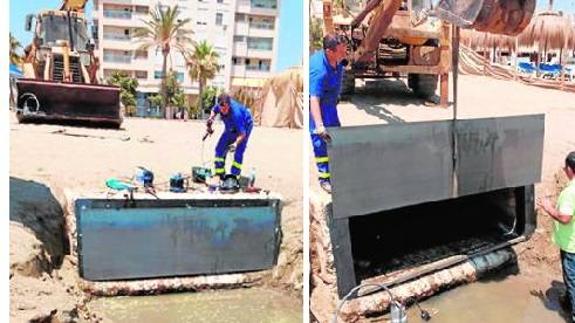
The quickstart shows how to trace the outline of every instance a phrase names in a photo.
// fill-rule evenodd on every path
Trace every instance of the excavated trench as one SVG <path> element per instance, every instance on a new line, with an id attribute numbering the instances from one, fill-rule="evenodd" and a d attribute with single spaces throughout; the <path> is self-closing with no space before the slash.
<path id="1" fill-rule="evenodd" d="M 350 217 L 350 230 L 352 253 L 357 282 L 383 275 L 387 277 L 398 275 L 411 269 L 456 256 L 471 256 L 519 237 L 525 233 L 526 224 L 525 209 L 522 196 L 523 188 L 510 188 L 453 199 L 410 206 L 362 216 Z"/>
<path id="2" fill-rule="evenodd" d="M 26 180 L 15 177 L 10 177 L 10 192 L 9 196 L 10 200 L 10 221 L 20 226 L 34 235 L 37 240 L 41 243 L 41 248 L 46 250 L 49 260 L 49 266 L 43 269 L 49 272 L 53 269 L 58 269 L 62 264 L 63 258 L 69 251 L 69 242 L 65 234 L 64 223 L 64 214 L 63 207 L 54 194 L 51 188 L 44 184 L 31 180 Z M 19 253 L 25 253 L 30 252 L 30 250 L 18 250 Z"/>
<path id="3" fill-rule="evenodd" d="M 266 286 L 254 287 L 256 281 L 261 280 L 262 272 L 157 279 L 129 280 L 92 283 L 80 278 L 78 270 L 82 263 L 77 260 L 75 211 L 73 195 L 66 194 L 39 182 L 10 178 L 10 194 L 11 204 L 10 215 L 12 235 L 19 240 L 11 242 L 11 295 L 12 299 L 11 318 L 18 321 L 34 319 L 73 321 L 80 317 L 87 321 L 118 317 L 127 322 L 144 320 L 159 307 L 164 309 L 158 317 L 173 315 L 172 321 L 176 322 L 199 321 L 210 322 L 210 318 L 236 316 L 254 317 L 258 320 L 294 322 L 301 321 L 301 305 L 297 298 Z M 113 250 L 109 246 L 99 251 L 115 257 L 131 246 L 125 241 Z M 104 230 L 84 247 L 97 247 L 108 243 Z M 159 296 L 137 297 L 98 297 L 102 296 L 159 294 L 171 291 L 183 292 Z M 181 306 L 193 302 L 202 305 L 181 313 Z M 247 220 L 233 218 L 235 226 L 245 228 Z M 151 250 L 150 244 L 140 240 L 144 252 Z M 130 215 L 123 215 L 124 222 L 131 220 Z M 148 236 L 148 242 L 159 237 L 157 232 L 154 237 Z M 36 238 L 28 244 L 29 236 Z M 85 234 L 92 233 L 87 231 L 88 226 L 83 229 Z M 99 306 L 103 303 L 111 308 Z M 251 216 L 262 218 L 261 214 Z M 200 290 L 206 291 L 202 293 L 194 292 Z M 189 229 L 183 235 L 190 234 Z M 262 204 L 257 201 L 251 204 Z M 263 225 L 260 220 L 258 227 Z"/>

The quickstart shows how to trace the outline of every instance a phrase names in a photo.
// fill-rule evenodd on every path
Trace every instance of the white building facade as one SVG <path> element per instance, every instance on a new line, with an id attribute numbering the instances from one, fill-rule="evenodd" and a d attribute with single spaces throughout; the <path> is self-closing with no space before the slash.
<path id="1" fill-rule="evenodd" d="M 158 93 L 162 75 L 162 54 L 153 47 L 146 51 L 139 50 L 140 44 L 134 39 L 134 34 L 137 29 L 145 26 L 143 20 L 149 19 L 149 13 L 158 4 L 168 7 L 178 5 L 181 19 L 190 18 L 190 23 L 185 27 L 192 33 L 191 38 L 195 41 L 207 40 L 219 55 L 220 71 L 214 79 L 208 82 L 209 85 L 228 90 L 238 86 L 258 86 L 275 70 L 276 52 L 278 48 L 279 18 L 280 0 L 99 0 L 94 0 L 93 22 L 94 26 L 94 37 L 97 41 L 97 54 L 100 59 L 100 77 L 107 78 L 115 71 L 122 71 L 138 80 L 138 106 L 145 105 L 147 96 L 151 93 Z M 198 93 L 198 84 L 190 80 L 184 58 L 174 49 L 168 59 L 168 70 L 174 70 L 186 94 L 194 95 Z"/>

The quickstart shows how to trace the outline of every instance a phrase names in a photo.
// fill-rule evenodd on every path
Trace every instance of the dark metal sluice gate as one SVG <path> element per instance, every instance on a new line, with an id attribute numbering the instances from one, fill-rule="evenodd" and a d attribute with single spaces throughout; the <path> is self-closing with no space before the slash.
<path id="1" fill-rule="evenodd" d="M 417 267 L 435 263 L 459 256 L 469 256 L 528 239 L 536 227 L 534 205 L 534 183 L 540 182 L 544 134 L 544 115 L 450 121 L 438 121 L 331 129 L 332 143 L 328 148 L 333 188 L 331 211 L 328 220 L 336 270 L 338 290 L 340 297 L 362 282 L 392 276 L 403 271 L 417 272 Z M 455 263 L 445 262 L 447 268 Z"/>
<path id="2" fill-rule="evenodd" d="M 279 199 L 236 199 L 223 197 L 219 199 L 187 199 L 137 200 L 128 206 L 125 200 L 93 199 L 79 199 L 75 204 L 77 227 L 78 251 L 80 276 L 87 280 L 101 281 L 169 277 L 193 275 L 212 275 L 268 269 L 276 264 L 281 240 Z"/>

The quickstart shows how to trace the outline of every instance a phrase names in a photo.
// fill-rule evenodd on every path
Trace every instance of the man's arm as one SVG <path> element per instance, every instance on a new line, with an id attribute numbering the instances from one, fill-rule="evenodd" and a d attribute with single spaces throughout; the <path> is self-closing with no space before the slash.
<path id="1" fill-rule="evenodd" d="M 237 147 L 247 136 L 247 128 L 246 121 L 242 115 L 238 114 L 234 114 L 232 117 L 234 118 L 235 123 L 237 126 L 237 130 L 239 134 L 235 140 L 233 145 Z M 246 106 L 245 108 L 248 112 L 249 110 Z"/>
<path id="2" fill-rule="evenodd" d="M 310 85 L 309 93 L 310 97 L 310 110 L 311 116 L 315 125 L 315 133 L 323 137 L 328 140 L 330 139 L 328 134 L 323 124 L 323 122 L 320 105 L 320 97 L 323 93 L 323 89 L 325 73 L 324 69 L 318 68 L 312 68 L 310 71 L 310 77 L 309 75 Z"/>
<path id="3" fill-rule="evenodd" d="M 245 132 L 241 132 L 236 139 L 234 143 L 235 146 L 237 146 L 246 138 L 246 134 Z"/>
<path id="4" fill-rule="evenodd" d="M 320 106 L 320 98 L 315 96 L 311 96 L 310 99 L 310 110 L 312 118 L 317 130 L 319 131 L 321 129 L 325 130 L 322 119 L 321 111 Z"/>
<path id="5" fill-rule="evenodd" d="M 562 212 L 565 210 L 560 210 L 554 207 L 551 202 L 548 198 L 544 198 L 544 199 L 538 202 L 538 205 L 555 220 L 563 224 L 566 224 L 570 222 L 572 218 L 572 212 L 569 214 Z"/>
<path id="6" fill-rule="evenodd" d="M 211 111 L 210 114 L 209 118 L 207 120 L 208 124 L 214 123 L 213 122 L 214 120 L 217 115 L 216 108 L 215 106 Z"/>

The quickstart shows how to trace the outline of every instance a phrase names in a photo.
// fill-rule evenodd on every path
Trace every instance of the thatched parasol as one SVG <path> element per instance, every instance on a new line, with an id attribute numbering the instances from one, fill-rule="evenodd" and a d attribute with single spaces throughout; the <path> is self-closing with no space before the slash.
<path id="1" fill-rule="evenodd" d="M 303 80 L 301 74 L 301 67 L 293 67 L 275 75 L 267 80 L 263 88 L 271 88 L 274 93 L 278 97 L 280 97 L 286 89 L 293 85 L 298 93 L 303 91 Z"/>
<path id="2" fill-rule="evenodd" d="M 474 50 L 479 50 L 484 52 L 484 56 L 487 57 L 487 52 L 491 52 L 493 56 L 491 61 L 496 62 L 497 51 L 506 50 L 510 52 L 516 52 L 516 37 L 499 34 L 494 34 L 486 32 L 482 32 L 471 30 L 461 30 L 461 42 L 467 46 Z"/>
<path id="3" fill-rule="evenodd" d="M 548 10 L 537 14 L 532 20 L 528 26 L 519 36 L 519 44 L 525 46 L 537 46 L 540 52 L 546 53 L 548 50 L 555 49 L 563 49 L 567 47 L 571 36 L 573 32 L 573 24 L 570 18 L 561 12 L 555 12 L 552 10 L 553 6 L 553 0 L 550 0 L 550 2 Z"/>
<path id="4" fill-rule="evenodd" d="M 461 30 L 461 37 L 462 43 L 473 49 L 494 49 L 492 48 L 514 50 L 516 49 L 515 37 L 505 35 L 488 33 L 489 32 L 482 32 L 471 30 Z"/>
<path id="5" fill-rule="evenodd" d="M 567 39 L 567 43 L 566 48 L 570 50 L 575 50 L 575 14 L 574 16 L 568 17 L 568 18 L 571 28 L 569 28 L 569 31 Z"/>

